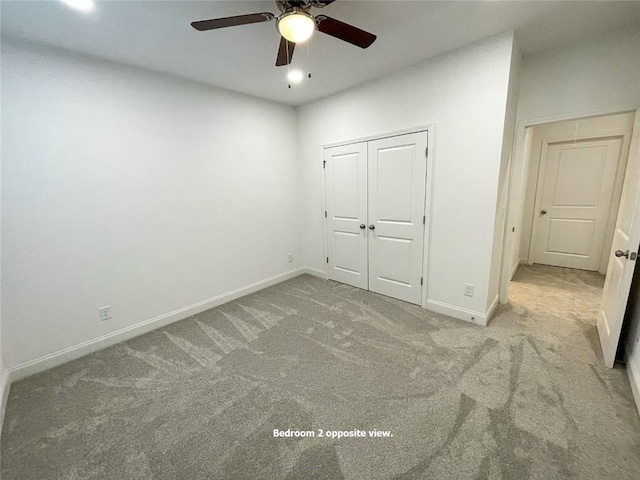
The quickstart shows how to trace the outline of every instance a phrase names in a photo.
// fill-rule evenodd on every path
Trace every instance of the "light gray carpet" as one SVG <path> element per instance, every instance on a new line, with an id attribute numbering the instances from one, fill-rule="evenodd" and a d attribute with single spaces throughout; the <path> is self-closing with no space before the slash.
<path id="1" fill-rule="evenodd" d="M 500 307 L 488 328 L 473 326 L 402 302 L 305 275 L 14 384 L 11 389 L 2 439 L 2 476 L 3 480 L 90 479 L 456 479 L 640 479 L 640 422 L 623 368 L 603 368 L 594 324 L 603 278 L 597 274 L 547 267 L 522 267 L 512 285 L 512 304 Z M 272 438 L 273 429 L 319 430 L 390 430 L 392 438 Z"/>

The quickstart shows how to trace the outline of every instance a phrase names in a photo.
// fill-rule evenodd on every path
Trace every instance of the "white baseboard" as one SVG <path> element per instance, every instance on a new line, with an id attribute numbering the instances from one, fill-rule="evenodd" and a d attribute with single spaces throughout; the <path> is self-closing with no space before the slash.
<path id="1" fill-rule="evenodd" d="M 637 370 L 636 364 L 640 364 L 640 362 L 632 357 L 628 359 L 628 363 L 626 368 L 629 381 L 638 412 L 640 415 L 640 371 Z"/>
<path id="2" fill-rule="evenodd" d="M 443 314 L 465 321 L 486 327 L 488 319 L 497 304 L 498 298 L 497 296 L 488 312 L 484 313 L 477 312 L 452 305 L 446 303 L 427 299 L 426 308 L 432 311 Z"/>
<path id="3" fill-rule="evenodd" d="M 8 397 L 10 388 L 9 374 L 10 373 L 6 370 L 0 373 L 2 373 L 0 384 L 0 421 L 0 434 L 2 431 L 5 414 Z"/>
<path id="4" fill-rule="evenodd" d="M 499 295 L 496 295 L 494 299 L 488 309 L 486 315 L 486 320 L 485 325 L 486 325 L 493 315 L 493 314 L 499 303 Z"/>
<path id="5" fill-rule="evenodd" d="M 303 267 L 304 273 L 324 279 L 328 279 L 327 278 L 325 271 L 312 267 Z"/>
<path id="6" fill-rule="evenodd" d="M 519 260 L 519 261 L 515 263 L 512 269 L 510 279 L 511 281 L 515 275 L 516 274 L 519 267 L 522 262 L 522 259 Z"/>
<path id="7" fill-rule="evenodd" d="M 150 319 L 111 333 L 39 358 L 9 369 L 5 375 L 7 383 L 15 381 L 54 367 L 132 338 L 202 312 L 284 281 L 306 273 L 306 269 L 302 267 L 251 284 L 211 298 Z"/>

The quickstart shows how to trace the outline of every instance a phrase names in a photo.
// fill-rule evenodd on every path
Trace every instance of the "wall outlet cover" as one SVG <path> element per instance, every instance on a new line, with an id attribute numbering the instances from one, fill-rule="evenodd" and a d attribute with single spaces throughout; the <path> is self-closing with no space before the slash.
<path id="1" fill-rule="evenodd" d="M 111 306 L 103 306 L 105 307 L 101 307 L 97 310 L 99 311 L 100 320 L 104 321 L 112 318 L 111 310 Z"/>

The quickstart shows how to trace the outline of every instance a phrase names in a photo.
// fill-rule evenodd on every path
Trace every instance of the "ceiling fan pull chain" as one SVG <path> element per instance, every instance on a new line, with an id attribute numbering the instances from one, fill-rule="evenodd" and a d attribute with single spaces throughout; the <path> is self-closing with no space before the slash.
<path id="1" fill-rule="evenodd" d="M 290 89 L 292 88 L 291 85 L 289 78 L 290 78 L 290 59 L 287 63 L 287 70 L 288 88 Z M 287 58 L 288 59 L 292 58 L 289 55 L 289 42 L 287 41 L 285 42 L 286 46 L 286 50 Z"/>
<path id="2" fill-rule="evenodd" d="M 310 38 L 307 42 L 307 47 L 308 65 L 308 78 L 311 78 L 311 69 L 310 50 L 310 46 L 311 40 Z"/>

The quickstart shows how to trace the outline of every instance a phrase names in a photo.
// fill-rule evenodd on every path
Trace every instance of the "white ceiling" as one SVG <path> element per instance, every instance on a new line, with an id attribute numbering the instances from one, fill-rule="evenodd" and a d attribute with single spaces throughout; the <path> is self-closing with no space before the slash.
<path id="1" fill-rule="evenodd" d="M 310 43 L 310 61 L 312 78 L 291 89 L 287 88 L 286 67 L 274 67 L 279 38 L 274 21 L 199 33 L 190 26 L 191 21 L 266 11 L 278 13 L 275 1 L 98 1 L 95 10 L 89 13 L 78 12 L 57 1 L 23 1 L 3 1 L 0 12 L 3 36 L 41 43 L 98 57 L 176 75 L 197 81 L 293 105 L 300 105 L 421 62 L 470 43 L 510 30 L 515 30 L 524 55 L 556 45 L 579 40 L 640 21 L 640 1 L 382 1 L 361 1 L 339 0 L 322 10 L 314 9 L 311 13 L 323 13 L 377 34 L 379 39 L 366 51 L 317 32 Z M 298 45 L 292 67 L 307 70 L 307 48 Z"/>

